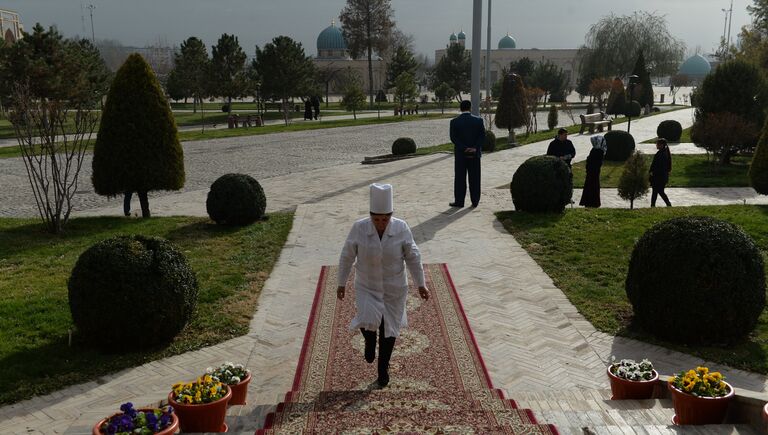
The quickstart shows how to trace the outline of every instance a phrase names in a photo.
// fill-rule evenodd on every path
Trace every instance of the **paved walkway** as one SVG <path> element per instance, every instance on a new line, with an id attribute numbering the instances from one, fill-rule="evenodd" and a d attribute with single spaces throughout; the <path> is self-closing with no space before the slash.
<path id="1" fill-rule="evenodd" d="M 367 215 L 367 187 L 370 182 L 392 182 L 395 187 L 395 214 L 409 221 L 426 263 L 447 262 L 494 383 L 514 396 L 514 392 L 606 388 L 604 369 L 611 356 L 652 359 L 661 373 L 669 374 L 681 368 L 703 363 L 698 358 L 643 343 L 598 332 L 582 317 L 550 279 L 494 217 L 495 211 L 513 208 L 508 191 L 486 187 L 479 208 L 449 209 L 452 189 L 452 157 L 446 153 L 378 165 L 351 164 L 306 171 L 299 176 L 285 175 L 260 179 L 267 193 L 269 210 L 289 209 L 297 204 L 294 225 L 282 254 L 263 290 L 249 334 L 218 345 L 146 364 L 48 395 L 0 409 L 0 433 L 88 433 L 90 424 L 129 399 L 138 404 L 152 403 L 165 397 L 172 382 L 192 378 L 204 368 L 228 360 L 245 362 L 255 375 L 250 390 L 250 404 L 232 412 L 241 414 L 237 422 L 252 430 L 291 385 L 320 266 L 337 262 L 341 243 L 354 219 Z M 544 153 L 545 142 L 483 156 L 483 185 L 497 187 L 509 182 L 517 166 L 529 156 Z M 768 203 L 768 198 L 755 198 L 745 189 L 670 189 L 670 198 L 677 204 L 742 202 L 747 196 L 750 203 Z M 181 214 L 204 215 L 205 189 L 156 198 L 152 204 L 155 214 Z M 691 123 L 690 109 L 633 122 L 632 131 L 638 141 L 654 137 L 656 125 L 663 119 L 677 119 L 685 126 Z M 724 367 L 724 373 L 736 388 L 758 392 L 766 391 L 766 377 Z M 578 160 L 584 159 L 590 147 L 589 136 L 573 135 Z M 87 213 L 117 214 L 117 204 Z M 604 202 L 615 204 L 606 191 Z"/>

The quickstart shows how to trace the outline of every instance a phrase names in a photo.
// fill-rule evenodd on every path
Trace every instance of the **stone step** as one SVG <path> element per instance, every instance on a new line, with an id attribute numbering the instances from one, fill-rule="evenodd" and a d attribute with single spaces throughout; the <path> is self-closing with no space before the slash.
<path id="1" fill-rule="evenodd" d="M 733 425 L 725 424 L 723 425 L 683 426 L 663 425 L 646 425 L 624 426 L 556 426 L 560 435 L 757 435 L 761 433 L 748 425 Z"/>
<path id="2" fill-rule="evenodd" d="M 525 426 L 529 433 L 551 433 L 551 429 L 545 425 L 538 425 L 536 419 L 531 411 L 514 409 L 493 411 L 477 410 L 453 410 L 431 409 L 425 405 L 407 408 L 394 408 L 345 412 L 276 413 L 264 423 L 266 430 L 275 427 L 279 432 L 267 431 L 263 433 L 280 433 L 280 431 L 299 432 L 313 431 L 321 428 L 325 432 L 334 433 L 360 429 L 385 428 L 396 431 L 419 432 L 434 428 L 448 428 L 455 425 L 471 427 L 478 433 L 486 433 L 490 430 L 505 427 L 511 429 L 500 433 L 517 433 Z"/>

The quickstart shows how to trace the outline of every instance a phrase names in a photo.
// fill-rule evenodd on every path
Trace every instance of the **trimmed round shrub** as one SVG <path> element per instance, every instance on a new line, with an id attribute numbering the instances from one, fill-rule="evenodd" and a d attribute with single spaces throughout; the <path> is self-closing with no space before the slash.
<path id="1" fill-rule="evenodd" d="M 640 116 L 642 112 L 642 108 L 639 102 L 634 100 L 633 100 L 625 106 L 625 115 L 627 116 L 638 117 Z"/>
<path id="2" fill-rule="evenodd" d="M 115 237 L 96 243 L 81 254 L 73 269 L 68 284 L 69 305 L 73 320 L 79 334 L 88 342 L 99 349 L 110 352 L 143 349 L 169 341 L 183 329 L 190 319 L 197 303 L 198 287 L 195 275 L 184 255 L 167 240 L 139 235 Z"/>
<path id="3" fill-rule="evenodd" d="M 751 237 L 735 225 L 709 217 L 693 217 L 689 216 L 664 221 L 649 229 L 637 242 L 632 253 L 625 285 L 627 296 L 633 307 L 635 321 L 646 330 L 660 338 L 681 343 L 730 344 L 744 337 L 753 330 L 764 308 L 766 287 L 764 266 L 761 254 Z"/>
<path id="4" fill-rule="evenodd" d="M 225 113 L 226 113 L 230 111 L 229 108 L 230 107 L 228 103 L 227 105 L 226 103 L 221 106 L 221 111 Z"/>
<path id="5" fill-rule="evenodd" d="M 678 121 L 672 120 L 667 120 L 660 122 L 657 128 L 657 137 L 666 139 L 669 142 L 679 142 L 683 130 L 681 125 Z"/>
<path id="6" fill-rule="evenodd" d="M 553 156 L 534 156 L 525 161 L 514 174 L 510 187 L 513 202 L 516 210 L 531 212 L 546 212 L 557 213 L 562 212 L 571 201 L 573 190 L 572 176 L 568 165 L 563 161 Z"/>
<path id="7" fill-rule="evenodd" d="M 206 206 L 207 212 L 211 219 L 219 224 L 232 225 L 248 225 L 258 220 L 264 215 L 266 208 L 266 196 L 258 181 L 249 175 L 243 174 L 230 173 L 219 177 L 212 185 L 207 197 Z"/>
<path id="8" fill-rule="evenodd" d="M 606 133 L 604 136 L 607 146 L 607 150 L 605 155 L 605 159 L 611 161 L 625 161 L 635 151 L 635 142 L 633 136 L 625 131 L 617 130 L 613 130 Z"/>
<path id="9" fill-rule="evenodd" d="M 402 137 L 395 140 L 392 146 L 392 155 L 400 155 L 411 154 L 416 152 L 416 146 L 415 141 L 411 138 Z"/>
<path id="10" fill-rule="evenodd" d="M 495 151 L 496 145 L 496 137 L 494 132 L 490 130 L 486 130 L 485 135 L 485 139 L 482 148 L 482 152 L 491 152 Z"/>

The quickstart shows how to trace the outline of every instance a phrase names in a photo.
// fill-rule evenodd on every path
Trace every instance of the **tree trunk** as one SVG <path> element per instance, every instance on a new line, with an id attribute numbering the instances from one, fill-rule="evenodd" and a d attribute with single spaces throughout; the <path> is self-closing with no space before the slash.
<path id="1" fill-rule="evenodd" d="M 325 87 L 325 104 L 326 110 L 329 106 L 329 82 L 326 82 Z"/>
<path id="2" fill-rule="evenodd" d="M 285 126 L 289 126 L 289 116 L 290 104 L 288 103 L 288 99 L 284 97 L 283 99 L 282 97 L 283 114 L 284 118 Z"/>
<path id="3" fill-rule="evenodd" d="M 142 218 L 150 218 L 151 216 L 148 200 L 147 192 L 145 191 L 139 191 L 138 194 L 140 205 L 142 212 Z"/>
<path id="4" fill-rule="evenodd" d="M 633 207 L 633 203 L 634 201 L 632 198 L 630 201 L 630 208 L 632 211 Z"/>

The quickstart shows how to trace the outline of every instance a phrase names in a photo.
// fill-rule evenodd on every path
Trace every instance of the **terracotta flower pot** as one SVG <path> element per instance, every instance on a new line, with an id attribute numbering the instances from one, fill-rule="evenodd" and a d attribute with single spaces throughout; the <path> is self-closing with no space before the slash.
<path id="1" fill-rule="evenodd" d="M 698 397 L 680 390 L 668 382 L 668 388 L 672 396 L 675 413 L 673 420 L 673 424 L 686 425 L 721 424 L 726 416 L 730 402 L 736 396 L 733 387 L 727 383 L 730 392 L 725 396 L 719 397 Z"/>
<path id="2" fill-rule="evenodd" d="M 173 408 L 179 419 L 179 422 L 182 432 L 228 432 L 228 427 L 225 422 L 227 405 L 232 395 L 232 389 L 227 387 L 227 392 L 225 396 L 217 401 L 203 404 L 183 404 L 175 401 L 173 397 L 173 391 L 168 394 L 168 402 Z"/>
<path id="3" fill-rule="evenodd" d="M 612 365 L 607 368 L 607 374 L 610 382 L 611 390 L 613 395 L 611 400 L 619 400 L 628 399 L 639 400 L 652 398 L 654 389 L 659 377 L 657 370 L 653 370 L 653 377 L 651 380 L 637 381 L 629 380 L 621 378 L 613 374 L 611 370 L 615 365 Z"/>
<path id="4" fill-rule="evenodd" d="M 156 433 L 156 435 L 170 435 L 174 434 L 178 431 L 179 427 L 179 420 L 175 413 L 170 415 L 171 419 L 171 424 L 164 429 Z M 102 435 L 100 428 L 105 423 L 114 416 L 122 414 L 122 411 L 114 414 L 107 418 L 101 420 L 93 426 L 92 435 Z M 151 411 L 153 408 L 140 408 L 135 411 L 142 412 Z"/>
<path id="5" fill-rule="evenodd" d="M 248 386 L 251 380 L 251 372 L 246 377 L 237 384 L 233 385 L 228 385 L 232 392 L 232 396 L 227 406 L 238 405 L 245 405 L 247 396 Z"/>

